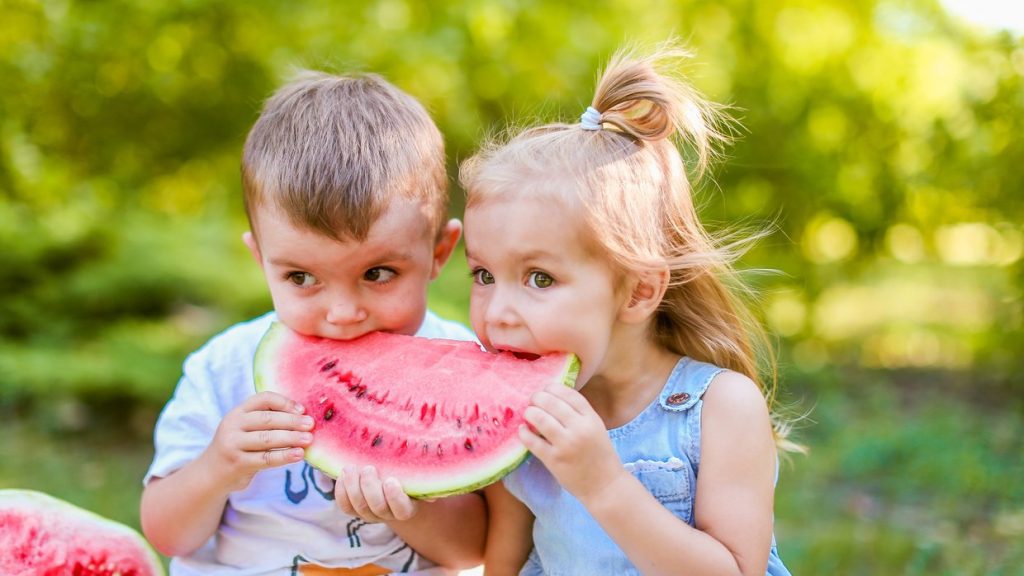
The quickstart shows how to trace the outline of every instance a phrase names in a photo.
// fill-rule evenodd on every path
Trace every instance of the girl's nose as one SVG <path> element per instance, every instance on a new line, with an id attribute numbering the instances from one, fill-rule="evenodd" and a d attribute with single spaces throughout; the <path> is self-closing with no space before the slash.
<path id="1" fill-rule="evenodd" d="M 514 325 L 517 321 L 518 316 L 515 310 L 514 304 L 508 296 L 496 291 L 489 300 L 486 307 L 484 319 L 487 324 L 494 326 L 505 326 Z"/>

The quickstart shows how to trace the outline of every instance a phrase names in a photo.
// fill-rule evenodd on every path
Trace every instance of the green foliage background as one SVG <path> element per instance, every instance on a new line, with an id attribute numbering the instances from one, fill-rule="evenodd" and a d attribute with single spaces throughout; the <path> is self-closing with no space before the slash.
<path id="1" fill-rule="evenodd" d="M 588 104 L 598 68 L 624 42 L 657 43 L 675 33 L 695 51 L 689 77 L 710 99 L 731 104 L 746 130 L 701 195 L 702 213 L 713 229 L 774 223 L 777 231 L 744 258 L 743 267 L 782 272 L 749 276 L 760 290 L 765 322 L 778 337 L 784 398 L 809 416 L 797 426 L 813 452 L 784 468 L 779 490 L 778 533 L 784 556 L 796 573 L 1012 573 L 1024 564 L 1024 508 L 1022 446 L 1024 234 L 1024 140 L 1024 48 L 1018 35 L 971 29 L 928 0 L 781 0 L 562 2 L 497 0 L 421 3 L 397 0 L 334 3 L 202 0 L 151 3 L 0 0 L 0 375 L 0 414 L 5 420 L 0 486 L 38 486 L 132 524 L 154 416 L 171 393 L 185 355 L 218 330 L 269 308 L 269 297 L 238 236 L 245 230 L 237 172 L 240 148 L 263 100 L 297 68 L 376 71 L 424 101 L 446 135 L 452 173 L 482 138 L 513 123 L 577 117 Z M 458 256 L 431 293 L 435 309 L 465 320 L 469 285 Z M 454 213 L 460 213 L 461 192 L 454 188 Z M 24 466 L 31 453 L 42 455 L 37 466 Z"/>

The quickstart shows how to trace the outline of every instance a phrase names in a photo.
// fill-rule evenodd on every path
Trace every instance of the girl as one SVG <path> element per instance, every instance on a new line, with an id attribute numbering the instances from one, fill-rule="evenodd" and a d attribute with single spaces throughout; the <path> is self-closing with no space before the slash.
<path id="1" fill-rule="evenodd" d="M 554 124 L 528 129 L 502 145 L 491 145 L 462 165 L 461 180 L 468 193 L 465 226 L 467 258 L 474 277 L 470 319 L 479 338 L 489 349 L 531 354 L 569 350 L 582 360 L 577 390 L 556 385 L 535 395 L 519 435 L 534 456 L 487 492 L 491 517 L 486 550 L 486 574 L 714 574 L 788 574 L 774 547 L 772 514 L 777 444 L 785 440 L 770 418 L 771 388 L 759 378 L 754 345 L 760 342 L 739 300 L 727 288 L 735 284 L 728 251 L 715 245 L 699 223 L 683 158 L 670 137 L 678 133 L 688 142 L 698 175 L 722 140 L 716 108 L 698 97 L 686 84 L 659 71 L 662 64 L 686 54 L 669 46 L 644 59 L 620 51 L 601 76 L 594 99 L 578 124 Z"/>

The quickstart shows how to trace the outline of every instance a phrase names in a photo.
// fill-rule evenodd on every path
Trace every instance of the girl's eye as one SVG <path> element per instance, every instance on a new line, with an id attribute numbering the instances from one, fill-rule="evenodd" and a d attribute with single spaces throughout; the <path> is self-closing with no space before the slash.
<path id="1" fill-rule="evenodd" d="M 488 285 L 494 283 L 494 278 L 492 274 L 485 269 L 480 268 L 473 271 L 474 282 L 480 285 Z"/>
<path id="2" fill-rule="evenodd" d="M 554 279 L 549 275 L 543 272 L 537 271 L 530 273 L 527 285 L 537 288 L 547 288 L 553 285 Z"/>
<path id="3" fill-rule="evenodd" d="M 367 270 L 364 274 L 364 279 L 370 282 L 379 283 L 385 283 L 393 279 L 397 274 L 395 271 L 388 268 L 378 267 Z"/>
<path id="4" fill-rule="evenodd" d="M 317 281 L 315 276 L 306 272 L 292 272 L 287 274 L 286 279 L 293 284 L 300 287 L 309 287 L 315 285 Z"/>

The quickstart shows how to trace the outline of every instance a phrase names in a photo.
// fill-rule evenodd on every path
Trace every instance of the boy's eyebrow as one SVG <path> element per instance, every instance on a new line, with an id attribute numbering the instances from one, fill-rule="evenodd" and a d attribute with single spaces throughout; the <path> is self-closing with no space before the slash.
<path id="1" fill-rule="evenodd" d="M 398 262 L 411 260 L 413 257 L 410 252 L 398 250 L 389 250 L 379 254 L 375 254 L 372 259 L 373 262 Z M 287 258 L 271 258 L 267 261 L 272 265 L 280 267 L 301 268 L 308 268 L 308 266 L 301 265 Z"/>

